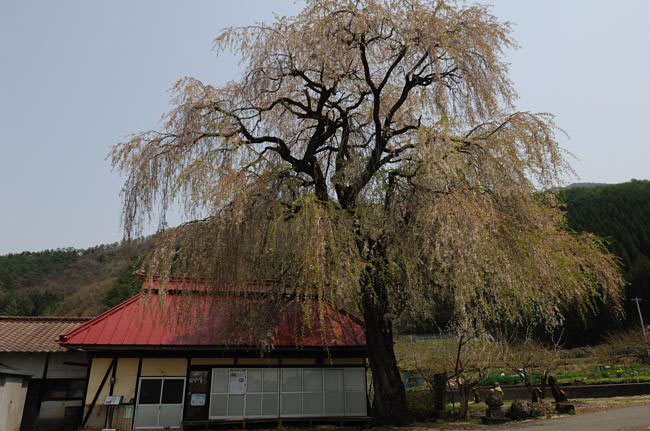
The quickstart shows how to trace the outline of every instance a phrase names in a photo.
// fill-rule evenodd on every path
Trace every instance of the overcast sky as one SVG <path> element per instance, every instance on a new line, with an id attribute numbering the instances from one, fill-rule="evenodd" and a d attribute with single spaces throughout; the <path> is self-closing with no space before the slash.
<path id="1" fill-rule="evenodd" d="M 216 58 L 211 51 L 212 41 L 222 27 L 272 19 L 274 12 L 285 16 L 299 10 L 300 4 L 290 0 L 225 1 L 176 1 L 0 0 L 0 254 L 71 246 L 79 248 L 117 241 L 122 237 L 119 224 L 121 180 L 105 159 L 111 145 L 124 139 L 128 134 L 158 127 L 160 117 L 168 108 L 168 89 L 179 77 L 192 76 L 214 85 L 236 77 L 237 60 L 229 56 Z M 618 183 L 634 178 L 650 179 L 650 145 L 646 125 L 650 120 L 650 1 L 547 0 L 543 1 L 494 0 L 494 13 L 502 19 L 515 23 L 514 34 L 522 49 L 507 54 L 513 80 L 520 95 L 519 109 L 555 113 L 558 123 L 571 137 L 561 143 L 578 158 L 572 163 L 579 177 L 571 181 Z"/>

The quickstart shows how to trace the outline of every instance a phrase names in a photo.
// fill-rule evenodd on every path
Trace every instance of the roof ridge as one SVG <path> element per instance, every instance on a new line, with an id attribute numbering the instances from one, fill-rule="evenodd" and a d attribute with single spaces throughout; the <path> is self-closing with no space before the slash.
<path id="1" fill-rule="evenodd" d="M 170 283 L 178 283 L 199 284 L 206 285 L 214 279 L 207 277 L 197 277 L 177 275 L 145 274 L 137 271 L 133 273 L 135 277 L 145 281 L 159 282 L 165 280 Z M 265 284 L 277 284 L 277 279 L 263 279 L 259 280 L 253 279 L 245 282 L 245 283 L 254 285 Z"/>
<path id="2" fill-rule="evenodd" d="M 90 316 L 86 317 L 80 316 L 20 316 L 0 315 L 0 320 L 29 321 L 62 321 L 60 322 L 71 321 L 73 322 L 78 321 L 88 321 L 94 318 Z"/>

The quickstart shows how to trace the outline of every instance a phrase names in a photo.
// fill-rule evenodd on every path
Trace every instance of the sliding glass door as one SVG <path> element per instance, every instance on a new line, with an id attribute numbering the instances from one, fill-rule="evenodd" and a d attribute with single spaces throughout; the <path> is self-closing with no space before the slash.
<path id="1" fill-rule="evenodd" d="M 185 378 L 181 377 L 141 377 L 139 382 L 138 397 L 135 414 L 134 429 L 180 429 L 183 413 L 183 402 L 185 382 Z"/>

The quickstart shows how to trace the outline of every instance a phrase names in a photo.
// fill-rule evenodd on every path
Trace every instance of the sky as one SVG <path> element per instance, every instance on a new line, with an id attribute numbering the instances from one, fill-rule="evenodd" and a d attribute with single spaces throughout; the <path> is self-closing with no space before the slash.
<path id="1" fill-rule="evenodd" d="M 101 2 L 84 0 L 0 0 L 0 254 L 66 247 L 82 248 L 121 240 L 119 193 L 123 179 L 111 169 L 106 157 L 112 145 L 126 139 L 130 133 L 159 128 L 161 115 L 169 109 L 169 88 L 180 78 L 190 75 L 215 86 L 237 77 L 238 59 L 231 55 L 214 56 L 212 41 L 222 28 L 272 20 L 274 14 L 289 15 L 298 11 L 302 3 L 291 0 L 206 1 L 114 0 Z M 562 146 L 574 156 L 569 159 L 578 176 L 568 181 L 615 183 L 636 179 L 650 179 L 650 143 L 646 125 L 650 120 L 650 1 L 552 0 L 485 0 L 500 19 L 514 23 L 513 35 L 522 48 L 505 53 L 511 65 L 511 77 L 520 96 L 518 109 L 553 113 L 559 126 L 571 137 L 561 139 Z"/>

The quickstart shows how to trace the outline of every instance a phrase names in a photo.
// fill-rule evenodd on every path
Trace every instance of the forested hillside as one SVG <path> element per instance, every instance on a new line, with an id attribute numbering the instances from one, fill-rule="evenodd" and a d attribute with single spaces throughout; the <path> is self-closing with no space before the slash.
<path id="1" fill-rule="evenodd" d="M 67 248 L 66 249 L 48 250 L 37 252 L 25 252 L 17 254 L 11 254 L 0 256 L 0 289 L 7 290 L 11 290 L 15 287 L 26 286 L 32 285 L 41 278 L 51 272 L 76 261 L 84 251 Z"/>
<path id="2" fill-rule="evenodd" d="M 650 181 L 633 180 L 626 183 L 610 185 L 590 185 L 583 187 L 569 187 L 562 191 L 560 197 L 565 202 L 569 227 L 574 230 L 592 232 L 605 239 L 609 249 L 620 258 L 625 279 L 629 284 L 625 287 L 626 299 L 624 306 L 626 311 L 625 326 L 638 325 L 639 319 L 636 306 L 629 298 L 642 297 L 641 307 L 645 318 L 650 319 Z M 576 329 L 570 333 L 580 332 L 586 341 L 593 341 L 603 334 L 617 327 L 617 323 L 607 311 L 606 305 L 600 304 L 601 313 L 597 316 L 590 316 L 587 322 L 587 328 Z M 571 326 L 578 323 L 571 315 L 569 321 Z"/>
<path id="3" fill-rule="evenodd" d="M 66 315 L 88 316 L 95 315 L 129 296 L 139 288 L 139 281 L 132 275 L 142 256 L 150 248 L 150 240 L 142 240 L 125 245 L 114 244 L 102 245 L 80 250 L 69 248 L 36 252 L 26 252 L 0 256 L 0 315 Z"/>

